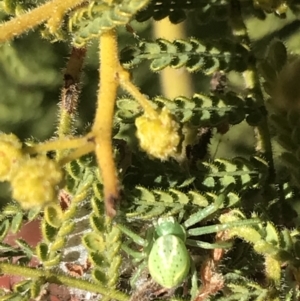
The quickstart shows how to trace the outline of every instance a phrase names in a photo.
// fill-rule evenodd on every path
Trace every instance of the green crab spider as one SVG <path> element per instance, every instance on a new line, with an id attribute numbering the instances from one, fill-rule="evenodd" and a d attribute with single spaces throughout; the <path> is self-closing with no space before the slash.
<path id="1" fill-rule="evenodd" d="M 219 195 L 214 203 L 199 211 L 191 215 L 186 221 L 181 224 L 172 217 L 165 217 L 159 218 L 157 224 L 147 230 L 146 239 L 141 238 L 140 236 L 122 225 L 116 225 L 120 230 L 129 237 L 137 244 L 143 247 L 143 252 L 133 251 L 127 244 L 122 244 L 122 249 L 128 254 L 133 257 L 139 262 L 144 260 L 144 264 L 140 265 L 137 272 L 130 282 L 134 284 L 140 272 L 148 265 L 149 272 L 153 280 L 165 288 L 172 288 L 177 286 L 186 279 L 191 269 L 192 277 L 192 288 L 197 286 L 197 276 L 195 272 L 194 265 L 186 245 L 208 249 L 223 248 L 227 248 L 231 246 L 229 242 L 219 243 L 209 243 L 197 240 L 190 239 L 190 237 L 214 233 L 235 227 L 256 225 L 261 221 L 257 218 L 237 221 L 225 224 L 219 224 L 189 229 L 189 228 L 217 211 L 220 206 L 224 203 L 228 189 L 220 195 Z"/>

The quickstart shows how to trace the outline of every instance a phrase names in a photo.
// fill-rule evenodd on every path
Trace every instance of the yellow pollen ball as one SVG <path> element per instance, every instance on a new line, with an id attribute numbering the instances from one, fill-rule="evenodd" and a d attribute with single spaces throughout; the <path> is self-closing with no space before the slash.
<path id="1" fill-rule="evenodd" d="M 19 202 L 24 209 L 29 209 L 38 206 L 42 206 L 57 199 L 58 187 L 63 178 L 63 172 L 56 162 L 46 157 L 39 156 L 41 157 L 29 158 L 21 162 L 12 179 L 11 184 L 13 191 L 12 197 Z"/>
<path id="2" fill-rule="evenodd" d="M 2 134 L 4 133 L 0 134 L 0 181 L 9 181 L 11 177 L 13 169 L 17 166 L 20 160 L 22 159 L 23 155 L 21 150 L 22 146 L 21 142 L 19 140 L 15 135 L 11 134 Z"/>
<path id="3" fill-rule="evenodd" d="M 179 126 L 165 107 L 160 114 L 155 117 L 144 115 L 136 119 L 135 123 L 137 128 L 137 136 L 140 143 L 140 147 L 144 150 L 150 155 L 161 160 L 165 160 L 172 156 L 176 155 L 178 145 L 180 141 L 180 137 L 178 133 Z"/>

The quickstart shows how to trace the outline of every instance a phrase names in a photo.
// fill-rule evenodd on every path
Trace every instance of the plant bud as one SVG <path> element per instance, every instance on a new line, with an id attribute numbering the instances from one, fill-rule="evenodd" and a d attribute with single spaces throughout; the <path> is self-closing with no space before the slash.
<path id="1" fill-rule="evenodd" d="M 57 199 L 58 185 L 62 181 L 63 175 L 62 171 L 55 161 L 43 156 L 38 156 L 40 157 L 30 158 L 22 161 L 15 173 L 11 181 L 11 185 L 13 190 L 13 198 L 21 204 L 24 209 L 29 209 L 36 206 L 42 206 Z"/>
<path id="2" fill-rule="evenodd" d="M 11 177 L 14 167 L 18 165 L 18 162 L 22 159 L 23 155 L 21 150 L 22 146 L 21 142 L 19 140 L 15 135 L 11 134 L 7 134 L 1 133 L 0 136 L 0 181 L 9 181 Z"/>
<path id="3" fill-rule="evenodd" d="M 136 119 L 135 123 L 137 128 L 137 136 L 140 142 L 140 147 L 144 150 L 150 155 L 154 157 L 165 161 L 168 157 L 176 155 L 178 145 L 180 141 L 180 137 L 178 133 L 179 126 L 166 108 L 162 108 L 164 109 L 155 117 L 144 115 Z"/>

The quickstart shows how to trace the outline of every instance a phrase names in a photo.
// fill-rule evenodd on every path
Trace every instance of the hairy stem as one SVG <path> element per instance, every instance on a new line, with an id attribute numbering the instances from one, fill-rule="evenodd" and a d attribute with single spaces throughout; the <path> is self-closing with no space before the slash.
<path id="1" fill-rule="evenodd" d="M 102 295 L 111 297 L 111 299 L 115 299 L 121 301 L 126 301 L 130 298 L 125 294 L 115 290 L 110 290 L 109 288 L 101 286 L 101 284 L 97 283 L 93 283 L 86 280 L 79 279 L 68 275 L 68 276 L 56 272 L 52 272 L 49 270 L 39 269 L 22 266 L 6 263 L 0 263 L 0 270 L 2 274 L 9 275 L 14 275 L 31 278 L 31 279 L 44 277 L 45 281 L 47 282 L 66 285 L 67 286 L 76 288 L 88 291 L 102 294 Z"/>
<path id="2" fill-rule="evenodd" d="M 77 111 L 79 94 L 80 92 L 80 76 L 86 52 L 86 48 L 77 48 L 73 47 L 64 74 L 64 84 L 61 90 L 61 97 L 59 113 L 59 119 L 58 123 L 57 134 L 60 139 L 70 135 L 71 137 L 75 130 L 73 129 Z M 66 154 L 66 150 L 60 150 L 56 152 L 56 160 L 58 161 L 62 159 Z"/>
<path id="3" fill-rule="evenodd" d="M 18 16 L 0 26 L 0 43 L 11 39 L 48 20 L 52 23 L 58 23 L 58 16 L 60 20 L 64 12 L 86 1 L 87 0 L 63 0 L 65 1 L 57 0 L 53 0 L 42 5 L 24 14 Z"/>
<path id="4" fill-rule="evenodd" d="M 270 180 L 275 177 L 275 171 L 273 159 L 273 154 L 270 134 L 268 122 L 266 116 L 261 123 L 256 127 L 254 128 L 254 132 L 256 140 L 256 152 L 264 154 L 270 166 L 269 171 Z M 242 73 L 246 84 L 246 86 L 249 91 L 249 95 L 254 95 L 253 99 L 255 99 L 257 105 L 264 108 L 264 98 L 261 90 L 260 83 L 256 66 L 256 61 L 255 57 L 252 57 L 248 65 L 248 69 Z M 236 0 L 231 0 L 230 21 L 233 33 L 239 40 L 250 48 L 251 42 L 248 35 L 246 26 L 242 17 L 240 2 Z"/>
<path id="5" fill-rule="evenodd" d="M 35 153 L 45 152 L 53 150 L 54 150 L 75 149 L 83 146 L 87 144 L 92 144 L 92 141 L 90 141 L 88 136 L 84 137 L 83 137 L 71 139 L 62 139 L 50 141 L 45 142 L 40 144 L 29 146 L 24 149 L 24 152 L 31 154 L 37 154 Z"/>
<path id="6" fill-rule="evenodd" d="M 100 80 L 95 120 L 93 125 L 92 132 L 96 146 L 95 147 L 95 151 L 98 163 L 102 176 L 104 188 L 104 196 L 106 209 L 106 213 L 111 217 L 116 216 L 115 203 L 119 198 L 119 185 L 117 176 L 117 172 L 113 156 L 112 141 L 112 131 L 115 101 L 117 93 L 118 82 L 117 77 L 117 72 L 119 68 L 118 51 L 116 35 L 114 29 L 102 34 L 100 38 Z"/>
<path id="7" fill-rule="evenodd" d="M 95 145 L 91 143 L 88 143 L 82 146 L 65 156 L 57 160 L 61 166 L 62 166 L 72 161 L 76 160 L 85 155 L 89 153 L 94 151 L 95 147 Z"/>
<path id="8" fill-rule="evenodd" d="M 123 69 L 119 71 L 120 84 L 124 90 L 130 93 L 139 103 L 147 116 L 155 118 L 159 115 L 158 114 L 155 110 L 151 105 L 151 104 L 147 99 L 130 80 L 128 71 L 126 71 Z"/>

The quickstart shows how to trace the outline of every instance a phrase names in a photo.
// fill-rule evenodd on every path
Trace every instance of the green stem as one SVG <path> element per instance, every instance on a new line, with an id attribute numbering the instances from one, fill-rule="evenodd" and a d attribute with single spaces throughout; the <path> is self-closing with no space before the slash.
<path id="1" fill-rule="evenodd" d="M 273 155 L 270 132 L 267 117 L 265 116 L 260 124 L 254 128 L 254 132 L 256 140 L 256 151 L 264 155 L 269 165 L 269 175 L 271 181 L 275 178 L 275 170 L 274 166 Z M 256 59 L 254 56 L 249 59 L 248 69 L 243 72 L 243 76 L 246 84 L 246 87 L 249 91 L 249 96 L 252 96 L 256 103 L 258 107 L 265 107 L 264 99 L 261 88 L 258 72 L 256 65 Z M 237 0 L 231 0 L 230 21 L 231 26 L 233 34 L 237 37 L 240 43 L 245 45 L 249 49 L 251 49 L 251 42 L 248 35 L 247 29 L 243 20 L 240 2 Z"/>
<path id="2" fill-rule="evenodd" d="M 120 301 L 125 301 L 129 300 L 129 296 L 121 292 L 107 288 L 102 286 L 98 283 L 93 283 L 89 281 L 73 277 L 68 275 L 68 276 L 55 272 L 49 270 L 45 270 L 27 267 L 6 263 L 0 263 L 0 269 L 2 274 L 9 275 L 14 275 L 26 277 L 33 279 L 43 277 L 47 282 L 66 285 L 67 286 L 76 288 L 91 292 L 99 293 L 101 294 Z"/>
<path id="3" fill-rule="evenodd" d="M 77 48 L 73 47 L 64 74 L 64 84 L 61 90 L 61 99 L 59 107 L 59 111 L 58 115 L 59 117 L 57 131 L 57 135 L 59 139 L 62 139 L 69 136 L 73 135 L 75 131 L 73 129 L 77 111 L 79 94 L 80 92 L 80 76 L 83 66 L 85 56 L 86 52 L 86 48 Z M 56 160 L 59 161 L 69 152 L 65 150 L 60 150 L 56 152 Z"/>

